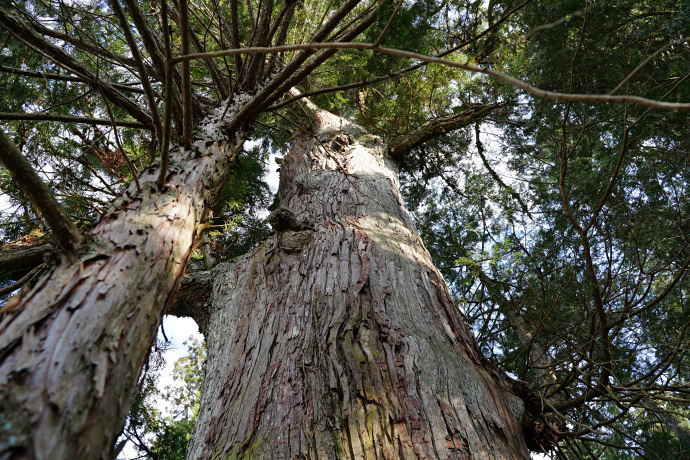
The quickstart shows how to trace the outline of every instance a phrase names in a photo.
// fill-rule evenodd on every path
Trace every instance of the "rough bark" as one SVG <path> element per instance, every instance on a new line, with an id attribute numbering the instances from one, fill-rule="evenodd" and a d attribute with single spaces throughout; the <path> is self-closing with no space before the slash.
<path id="1" fill-rule="evenodd" d="M 160 191 L 156 186 L 157 170 L 153 168 L 141 175 L 142 192 L 131 186 L 86 234 L 85 250 L 77 254 L 78 260 L 71 264 L 64 257 L 25 294 L 18 305 L 0 324 L 0 458 L 62 459 L 107 457 L 128 412 L 138 375 L 157 330 L 163 312 L 177 288 L 199 228 L 205 216 L 206 204 L 214 197 L 241 146 L 242 138 L 223 134 L 223 124 L 217 121 L 226 107 L 221 107 L 203 122 L 191 149 L 174 148 L 166 187 Z M 232 118 L 232 109 L 225 118 Z"/>
<path id="2" fill-rule="evenodd" d="M 444 281 L 411 224 L 400 197 L 397 171 L 381 140 L 332 115 L 319 112 L 318 135 L 297 135 L 295 148 L 281 162 L 280 208 L 269 219 L 276 232 L 267 242 L 235 263 L 217 265 L 207 340 L 209 347 L 200 413 L 188 452 L 189 459 L 210 458 L 450 458 L 454 459 L 487 458 L 516 459 L 529 457 L 521 430 L 524 405 L 486 366 L 469 327 L 464 323 Z"/>

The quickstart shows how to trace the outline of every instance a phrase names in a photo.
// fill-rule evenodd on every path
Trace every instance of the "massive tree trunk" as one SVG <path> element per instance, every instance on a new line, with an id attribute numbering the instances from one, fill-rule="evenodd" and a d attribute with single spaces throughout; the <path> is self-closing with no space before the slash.
<path id="1" fill-rule="evenodd" d="M 86 232 L 87 241 L 78 254 L 62 255 L 26 295 L 9 300 L 14 307 L 0 324 L 0 459 L 15 458 L 42 459 L 107 458 L 128 412 L 136 387 L 136 381 L 159 325 L 165 307 L 177 289 L 200 226 L 205 218 L 206 205 L 213 200 L 242 145 L 241 136 L 223 133 L 222 106 L 203 121 L 192 149 L 174 148 L 166 188 L 157 188 L 158 168 L 152 168 L 138 178 L 142 188 L 139 192 L 133 184 L 105 215 Z M 233 111 L 229 111 L 226 118 L 230 121 Z"/>
<path id="2" fill-rule="evenodd" d="M 291 152 L 281 162 L 280 206 L 269 218 L 275 234 L 261 246 L 233 264 L 220 264 L 213 291 L 207 338 L 208 357 L 199 418 L 188 450 L 188 458 L 458 458 L 489 458 L 516 459 L 529 457 L 521 429 L 524 405 L 494 372 L 489 372 L 468 326 L 464 323 L 441 275 L 415 232 L 399 195 L 397 170 L 381 140 L 335 116 L 321 111 L 313 134 L 300 133 Z"/>

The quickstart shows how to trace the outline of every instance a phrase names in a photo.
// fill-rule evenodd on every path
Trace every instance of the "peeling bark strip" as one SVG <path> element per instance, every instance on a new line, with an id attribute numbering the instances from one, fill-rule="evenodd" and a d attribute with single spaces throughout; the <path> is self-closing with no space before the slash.
<path id="1" fill-rule="evenodd" d="M 217 119 L 225 111 L 223 106 L 204 121 L 191 149 L 174 148 L 166 189 L 159 191 L 155 185 L 157 171 L 152 169 L 141 175 L 142 193 L 131 186 L 114 204 L 110 212 L 93 225 L 88 235 L 88 247 L 75 264 L 63 259 L 27 293 L 20 306 L 0 323 L 0 459 L 13 458 L 47 459 L 106 458 L 127 415 L 136 386 L 136 380 L 160 322 L 163 310 L 179 283 L 208 202 L 213 198 L 242 147 L 242 136 L 230 137 L 223 135 Z"/>
<path id="2" fill-rule="evenodd" d="M 279 227 L 266 243 L 235 263 L 218 265 L 207 342 L 209 346 L 201 408 L 188 453 L 190 459 L 229 458 L 276 459 L 311 458 L 373 458 L 512 459 L 529 458 L 520 426 L 524 409 L 522 400 L 498 386 L 481 364 L 482 358 L 470 329 L 462 320 L 445 283 L 413 228 L 400 197 L 397 171 L 380 140 L 323 111 L 318 116 L 321 127 L 318 138 L 300 138 L 281 166 L 281 207 L 290 210 L 296 221 L 305 224 L 300 231 Z"/>

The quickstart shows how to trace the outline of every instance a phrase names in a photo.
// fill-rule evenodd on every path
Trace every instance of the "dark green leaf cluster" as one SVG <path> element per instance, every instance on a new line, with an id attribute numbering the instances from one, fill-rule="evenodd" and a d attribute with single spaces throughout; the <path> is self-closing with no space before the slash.
<path id="1" fill-rule="evenodd" d="M 416 163 L 403 177 L 407 202 L 416 212 L 418 228 L 478 337 L 482 350 L 511 375 L 535 388 L 567 419 L 568 432 L 556 454 L 561 458 L 684 458 L 690 450 L 687 409 L 690 398 L 688 350 L 690 231 L 690 120 L 687 114 L 660 112 L 632 105 L 559 103 L 506 93 L 500 86 L 493 90 L 514 101 L 511 106 L 480 125 L 480 146 L 475 133 L 459 134 L 418 149 L 409 156 Z M 528 37 L 511 54 L 499 49 L 492 63 L 527 77 L 533 84 L 550 90 L 577 93 L 608 93 L 630 76 L 617 92 L 669 100 L 687 100 L 690 93 L 687 70 L 690 48 L 687 42 L 672 45 L 634 73 L 635 67 L 663 46 L 688 35 L 687 2 L 603 1 L 533 2 L 513 25 Z"/>

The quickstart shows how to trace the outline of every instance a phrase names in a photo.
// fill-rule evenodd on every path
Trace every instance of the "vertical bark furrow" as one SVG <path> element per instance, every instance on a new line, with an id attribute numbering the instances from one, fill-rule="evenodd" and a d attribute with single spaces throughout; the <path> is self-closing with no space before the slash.
<path id="1" fill-rule="evenodd" d="M 209 351 L 200 414 L 187 457 L 192 458 L 422 458 L 528 458 L 520 428 L 522 404 L 517 397 L 502 390 L 480 366 L 481 356 L 469 328 L 464 324 L 445 284 L 412 226 L 399 196 L 397 170 L 386 156 L 384 143 L 351 125 L 326 117 L 327 129 L 311 140 L 303 135 L 283 161 L 279 196 L 281 204 L 297 221 L 290 229 L 274 225 L 275 233 L 266 243 L 235 263 L 220 265 L 213 295 L 213 312 L 209 327 Z"/>

